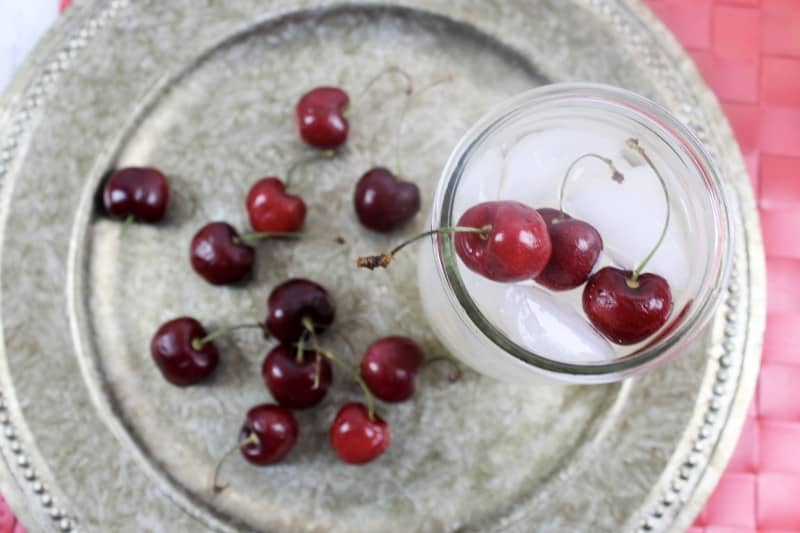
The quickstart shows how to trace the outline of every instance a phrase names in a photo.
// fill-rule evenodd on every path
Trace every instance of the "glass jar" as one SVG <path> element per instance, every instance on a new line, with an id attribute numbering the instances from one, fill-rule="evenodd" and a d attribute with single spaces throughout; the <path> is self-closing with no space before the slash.
<path id="1" fill-rule="evenodd" d="M 646 146 L 652 159 L 669 170 L 671 196 L 685 209 L 687 240 L 692 247 L 686 268 L 689 273 L 686 296 L 675 308 L 665 326 L 651 338 L 627 351 L 619 350 L 611 360 L 577 362 L 561 354 L 534 352 L 488 317 L 473 297 L 465 281 L 465 267 L 455 253 L 453 234 L 443 233 L 422 244 L 419 261 L 419 287 L 425 311 L 435 333 L 453 355 L 482 374 L 513 383 L 530 383 L 543 376 L 573 383 L 604 383 L 617 381 L 655 367 L 683 352 L 705 327 L 720 303 L 732 257 L 734 232 L 732 218 L 733 198 L 727 194 L 717 171 L 699 140 L 664 108 L 638 95 L 618 88 L 596 84 L 568 83 L 544 86 L 514 97 L 489 113 L 467 132 L 452 153 L 442 173 L 433 204 L 430 228 L 454 226 L 469 202 L 463 201 L 477 185 L 471 181 L 469 192 L 465 191 L 464 178 L 489 149 L 507 149 L 526 135 L 568 125 L 594 124 L 626 132 Z M 523 198 L 490 198 L 515 200 L 531 205 Z M 495 187 L 493 183 L 484 182 L 481 186 Z"/>

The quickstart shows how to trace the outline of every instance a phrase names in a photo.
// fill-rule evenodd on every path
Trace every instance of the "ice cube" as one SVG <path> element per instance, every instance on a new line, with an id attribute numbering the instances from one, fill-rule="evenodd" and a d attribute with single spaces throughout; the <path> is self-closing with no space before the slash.
<path id="1" fill-rule="evenodd" d="M 519 201 L 536 208 L 545 207 L 557 208 L 560 187 L 563 177 L 571 162 L 587 152 L 595 152 L 612 156 L 619 153 L 623 138 L 616 139 L 605 131 L 601 134 L 588 126 L 584 128 L 556 128 L 530 134 L 517 141 L 508 151 L 506 158 L 506 170 L 500 193 L 501 198 Z M 604 167 L 602 163 L 589 160 L 586 164 L 588 168 Z"/>
<path id="2" fill-rule="evenodd" d="M 499 147 L 492 147 L 479 154 L 474 162 L 470 162 L 459 182 L 458 191 L 454 203 L 454 211 L 456 220 L 469 208 L 481 202 L 497 200 L 500 181 L 503 173 L 504 161 L 503 154 Z"/>
<path id="3" fill-rule="evenodd" d="M 462 276 L 471 295 L 488 319 L 509 337 L 529 350 L 548 358 L 561 361 L 581 364 L 606 362 L 614 359 L 614 350 L 609 342 L 596 332 L 581 313 L 572 307 L 569 302 L 531 284 L 504 284 L 493 282 L 462 268 Z"/>
<path id="4" fill-rule="evenodd" d="M 650 168 L 646 166 L 628 167 L 623 163 L 624 182 L 618 183 L 604 175 L 581 175 L 576 173 L 568 189 L 565 210 L 571 215 L 591 223 L 602 235 L 605 251 L 614 262 L 624 268 L 633 269 L 646 257 L 657 241 L 662 230 L 666 213 L 666 204 L 663 192 L 658 180 Z M 673 291 L 685 289 L 689 281 L 689 244 L 686 237 L 685 217 L 677 211 L 682 208 L 679 203 L 671 202 L 673 210 L 669 227 L 663 243 L 644 270 L 661 275 L 671 284 Z"/>

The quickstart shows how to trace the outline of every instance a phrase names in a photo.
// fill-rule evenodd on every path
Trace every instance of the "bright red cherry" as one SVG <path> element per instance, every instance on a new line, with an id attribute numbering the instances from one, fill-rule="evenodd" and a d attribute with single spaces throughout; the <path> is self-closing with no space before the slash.
<path id="1" fill-rule="evenodd" d="M 333 87 L 317 87 L 301 97 L 296 106 L 296 119 L 301 138 L 307 143 L 313 146 L 324 149 L 332 149 L 341 145 L 346 141 L 349 130 L 349 124 L 344 114 L 349 102 L 349 96 L 343 90 Z"/>
<path id="2" fill-rule="evenodd" d="M 589 277 L 583 293 L 583 308 L 592 324 L 604 335 L 616 344 L 627 345 L 641 342 L 654 333 L 666 323 L 672 311 L 673 299 L 668 282 L 661 276 L 647 273 L 639 275 L 637 281 L 633 281 L 633 272 L 611 267 L 605 267 Z"/>
<path id="3" fill-rule="evenodd" d="M 128 167 L 116 171 L 109 177 L 104 186 L 103 199 L 106 211 L 112 216 L 118 218 L 125 218 L 131 216 L 138 220 L 146 222 L 157 222 L 163 219 L 166 211 L 170 193 L 168 181 L 165 175 L 157 169 L 150 167 Z"/>
<path id="4" fill-rule="evenodd" d="M 208 378 L 214 371 L 218 364 L 219 354 L 217 349 L 213 342 L 201 342 L 208 334 L 199 321 L 190 317 L 181 317 L 165 323 L 158 329 L 151 341 L 151 354 L 163 376 L 170 382 L 178 386 L 189 386 L 200 382 Z"/>
<path id="5" fill-rule="evenodd" d="M 195 235 L 191 243 L 190 252 L 190 258 L 193 269 L 211 284 L 220 285 L 235 283 L 251 273 L 255 259 L 255 250 L 250 246 L 244 243 L 235 229 L 225 222 L 212 222 L 200 229 Z"/>
<path id="6" fill-rule="evenodd" d="M 266 465 L 278 462 L 287 456 L 297 441 L 299 431 L 297 422 L 292 412 L 283 407 L 267 404 L 262 404 L 254 407 L 248 411 L 241 430 L 239 439 L 240 443 L 251 439 L 240 447 L 241 453 L 246 460 L 257 465 Z"/>
<path id="7" fill-rule="evenodd" d="M 546 225 L 540 214 L 534 209 L 515 201 L 492 201 L 478 204 L 470 208 L 460 217 L 457 227 L 490 228 L 488 234 L 461 232 L 455 233 L 455 245 L 457 253 L 468 268 L 494 281 L 511 282 L 526 280 L 536 277 L 545 267 L 551 256 L 551 244 Z"/>
<path id="8" fill-rule="evenodd" d="M 262 365 L 262 377 L 268 389 L 277 403 L 285 407 L 296 409 L 303 409 L 317 404 L 324 398 L 332 381 L 332 371 L 330 362 L 325 356 L 310 350 L 302 351 L 301 360 L 297 361 L 297 350 L 294 346 L 278 345 L 269 352 Z"/>
<path id="9" fill-rule="evenodd" d="M 372 393 L 379 398 L 388 402 L 398 402 L 406 400 L 414 394 L 417 372 L 423 360 L 422 350 L 416 342 L 409 338 L 400 336 L 390 336 L 375 341 L 367 348 L 360 365 L 360 372 L 362 377 Z"/>
<path id="10" fill-rule="evenodd" d="M 295 278 L 287 281 L 274 288 L 267 300 L 267 316 L 265 325 L 270 334 L 283 343 L 289 344 L 298 341 L 307 329 L 303 321 L 311 322 L 315 333 L 321 333 L 334 321 L 334 305 L 326 290 L 320 285 L 307 279 Z"/>
<path id="11" fill-rule="evenodd" d="M 284 183 L 276 177 L 268 177 L 260 180 L 251 187 L 246 200 L 246 207 L 250 223 L 254 230 L 261 232 L 296 232 L 301 230 L 304 224 L 307 209 L 304 201 L 298 196 L 286 193 Z"/>
<path id="12" fill-rule="evenodd" d="M 376 414 L 371 420 L 364 404 L 352 402 L 344 405 L 337 414 L 330 428 L 330 440 L 335 453 L 345 462 L 351 464 L 365 464 L 375 459 L 386 451 L 391 444 L 392 434 L 390 425 Z"/>
<path id="13" fill-rule="evenodd" d="M 591 225 L 586 222 L 573 218 L 557 209 L 543 208 L 537 210 L 542 217 L 547 227 L 551 242 L 552 252 L 550 259 L 543 271 L 535 278 L 538 283 L 554 291 L 568 290 L 579 286 L 584 283 L 590 274 L 603 248 L 603 241 L 598 231 Z"/>
<path id="14" fill-rule="evenodd" d="M 369 229 L 379 232 L 390 232 L 409 222 L 420 211 L 420 192 L 418 186 L 412 182 L 400 180 L 388 168 L 376 167 L 368 171 L 361 177 L 356 186 L 354 196 L 354 204 L 357 215 L 361 223 Z"/>

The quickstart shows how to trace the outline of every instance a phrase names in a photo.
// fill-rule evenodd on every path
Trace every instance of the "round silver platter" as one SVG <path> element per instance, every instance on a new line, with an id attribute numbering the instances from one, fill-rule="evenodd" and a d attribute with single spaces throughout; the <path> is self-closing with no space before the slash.
<path id="1" fill-rule="evenodd" d="M 690 523 L 714 487 L 737 440 L 756 381 L 764 322 L 764 260 L 756 211 L 742 159 L 718 105 L 675 40 L 643 6 L 623 0 L 351 0 L 87 1 L 73 6 L 35 51 L 0 102 L 0 451 L 0 489 L 30 531 L 578 531 L 681 531 Z M 209 478 L 216 460 L 234 443 L 246 408 L 270 400 L 258 373 L 267 345 L 254 333 L 239 333 L 219 343 L 224 359 L 212 383 L 183 390 L 166 384 L 149 358 L 149 339 L 161 321 L 191 314 L 211 327 L 260 318 L 270 287 L 290 276 L 310 277 L 330 288 L 337 303 L 337 328 L 359 348 L 389 332 L 412 335 L 434 356 L 442 351 L 424 321 L 416 288 L 415 253 L 400 257 L 389 271 L 370 273 L 353 268 L 354 256 L 380 250 L 423 227 L 425 216 L 392 238 L 369 235 L 357 225 L 350 202 L 354 181 L 372 164 L 401 162 L 406 176 L 420 183 L 427 213 L 442 164 L 463 131 L 492 105 L 533 85 L 566 80 L 602 81 L 631 89 L 666 105 L 707 143 L 739 203 L 735 265 L 724 303 L 706 335 L 683 357 L 641 378 L 611 386 L 514 388 L 466 372 L 462 381 L 448 385 L 444 365 L 424 368 L 416 398 L 400 405 L 378 407 L 396 430 L 391 450 L 369 466 L 351 468 L 336 460 L 327 442 L 327 427 L 340 404 L 359 395 L 343 373 L 319 408 L 298 413 L 302 437 L 287 462 L 257 469 L 234 455 L 221 470 L 226 491 L 212 495 Z M 260 243 L 257 271 L 249 284 L 234 288 L 210 287 L 190 270 L 187 243 L 202 223 L 220 218 L 246 229 L 243 201 L 248 186 L 261 175 L 283 175 L 292 162 L 313 153 L 296 138 L 292 109 L 301 92 L 319 84 L 341 84 L 353 97 L 351 139 L 337 159 L 310 164 L 296 175 L 293 188 L 309 202 L 308 240 Z M 110 168 L 130 164 L 153 164 L 170 176 L 174 193 L 168 217 L 161 225 L 123 225 L 106 219 L 97 207 L 97 186 Z M 452 80 L 416 94 L 401 127 L 403 79 L 385 76 L 367 94 L 360 91 L 372 76 L 391 64 L 407 69 L 419 88 L 450 76 Z M 331 334 L 324 341 L 344 355 L 348 348 Z"/>

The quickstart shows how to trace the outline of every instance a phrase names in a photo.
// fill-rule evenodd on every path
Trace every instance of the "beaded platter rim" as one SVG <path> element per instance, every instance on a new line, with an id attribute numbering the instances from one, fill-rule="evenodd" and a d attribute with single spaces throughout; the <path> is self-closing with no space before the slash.
<path id="1" fill-rule="evenodd" d="M 626 531 L 682 531 L 689 525 L 713 489 L 735 447 L 755 387 L 765 320 L 765 264 L 758 217 L 741 156 L 720 106 L 675 38 L 647 8 L 634 0 L 575 0 L 591 9 L 619 34 L 625 36 L 629 49 L 683 104 L 674 112 L 709 146 L 713 160 L 723 162 L 724 174 L 735 177 L 741 217 L 737 231 L 745 237 L 737 250 L 723 306 L 714 325 L 721 340 L 708 366 L 690 427 L 686 430 L 659 481 L 651 491 L 634 522 L 626 524 Z M 59 79 L 102 27 L 129 7 L 131 0 L 91 0 L 70 9 L 39 44 L 0 99 L 0 192 L 18 155 L 24 151 L 26 133 L 38 110 Z M 31 435 L 27 432 L 6 366 L 4 344 L 0 337 L 0 448 L 4 461 L 0 473 L 0 489 L 24 524 L 34 530 L 37 525 L 62 532 L 80 531 L 80 517 L 59 505 L 64 499 L 57 489 L 50 489 L 45 481 L 54 479 L 39 458 Z M 5 223 L 0 221 L 0 236 Z"/>

